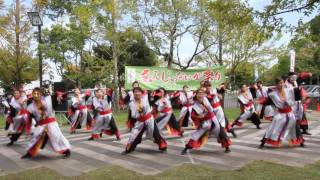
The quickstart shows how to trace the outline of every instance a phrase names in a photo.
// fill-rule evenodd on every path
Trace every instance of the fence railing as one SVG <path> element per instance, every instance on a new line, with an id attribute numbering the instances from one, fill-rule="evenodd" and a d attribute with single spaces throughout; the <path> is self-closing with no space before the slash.
<path id="1" fill-rule="evenodd" d="M 224 108 L 238 108 L 239 106 L 239 104 L 237 98 L 237 93 L 232 92 L 230 93 L 226 93 L 224 96 Z"/>

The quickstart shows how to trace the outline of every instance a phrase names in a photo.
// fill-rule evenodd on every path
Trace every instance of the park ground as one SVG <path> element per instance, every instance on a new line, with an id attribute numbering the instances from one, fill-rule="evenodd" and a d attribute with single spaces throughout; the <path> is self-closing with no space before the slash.
<path id="1" fill-rule="evenodd" d="M 212 153 L 212 147 L 219 147 L 209 143 L 209 148 L 205 148 L 201 151 L 194 151 L 191 153 L 194 159 L 193 162 L 183 161 L 188 157 L 181 157 L 177 153 L 177 147 L 171 147 L 175 150 L 170 150 L 170 144 L 168 154 L 156 154 L 143 148 L 128 157 L 128 163 L 142 163 L 135 158 L 146 159 L 145 173 L 143 167 L 137 168 L 119 164 L 119 163 L 103 163 L 96 161 L 99 166 L 77 173 L 70 173 L 67 166 L 65 171 L 58 168 L 45 165 L 43 166 L 35 166 L 31 168 L 17 168 L 17 170 L 7 171 L 1 169 L 4 163 L 12 163 L 4 161 L 4 158 L 0 158 L 0 180 L 5 179 L 105 179 L 260 179 L 320 179 L 320 162 L 316 160 L 320 160 L 319 145 L 315 142 L 320 142 L 318 132 L 320 135 L 320 124 L 318 120 L 320 113 L 313 112 L 310 116 L 311 122 L 311 131 L 316 137 L 309 138 L 312 143 L 309 146 L 307 140 L 307 148 L 303 149 L 294 148 L 274 149 L 269 149 L 262 151 L 253 149 L 258 143 L 257 137 L 261 135 L 264 130 L 258 132 L 249 124 L 243 129 L 237 130 L 240 136 L 244 136 L 244 138 L 240 137 L 234 140 L 235 145 L 232 149 L 233 156 L 229 157 L 223 155 L 220 149 L 216 148 Z M 87 137 L 70 137 L 75 146 L 75 159 L 78 159 L 77 155 L 83 147 L 90 149 L 89 145 L 96 147 L 97 152 L 106 155 L 101 149 L 100 145 L 107 146 L 111 144 L 120 147 L 119 144 L 114 144 L 106 140 L 96 143 L 90 144 L 81 144 Z M 149 172 L 148 166 L 155 167 L 156 161 L 151 161 L 147 163 L 149 156 L 145 153 L 149 153 L 157 158 L 168 156 L 175 158 L 181 162 L 173 165 L 167 164 L 166 168 L 159 167 L 159 171 Z M 127 115 L 126 111 L 115 115 L 120 128 L 124 128 Z M 239 114 L 239 109 L 227 109 L 226 114 L 230 120 L 235 118 Z M 48 160 L 44 155 L 41 158 L 33 160 L 30 164 L 45 164 Z M 278 160 L 265 158 L 261 156 L 269 156 L 268 152 L 279 158 Z M 14 152 L 23 153 L 23 149 L 19 147 L 15 147 Z M 53 157 L 52 164 L 60 165 L 54 162 L 62 160 L 59 158 Z M 65 120 L 58 116 L 61 125 L 65 126 Z M 18 166 L 21 160 L 17 156 L 14 160 Z M 0 148 L 6 150 L 5 143 L 1 143 Z M 115 154 L 115 158 L 126 159 L 120 155 Z M 239 153 L 240 157 L 238 162 L 234 160 Z M 263 128 L 267 126 L 268 122 L 263 122 Z M 219 154 L 224 157 L 221 159 L 215 154 Z M 26 166 L 29 162 L 25 162 L 21 165 Z M 175 140 L 169 140 L 169 142 L 175 143 Z M 294 155 L 297 155 L 297 160 L 294 160 Z M 201 157 L 208 158 L 208 162 Z M 162 165 L 164 160 L 159 160 Z M 255 145 L 251 141 L 257 141 Z M 306 155 L 311 157 L 304 157 L 301 155 Z M 45 156 L 56 156 L 49 154 Z M 73 156 L 70 160 L 74 162 Z M 241 163 L 242 160 L 246 162 Z"/>

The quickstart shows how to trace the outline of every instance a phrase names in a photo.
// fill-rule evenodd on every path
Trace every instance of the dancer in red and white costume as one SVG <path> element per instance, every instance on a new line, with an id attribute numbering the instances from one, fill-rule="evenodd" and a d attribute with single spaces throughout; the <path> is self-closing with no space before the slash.
<path id="1" fill-rule="evenodd" d="M 303 134 L 310 135 L 312 135 L 307 131 L 308 129 L 308 122 L 306 117 L 305 110 L 303 106 L 303 101 L 305 101 L 306 97 L 306 93 L 302 86 L 299 86 L 297 82 L 297 80 L 299 76 L 294 72 L 289 72 L 289 75 L 285 82 L 285 87 L 288 88 L 293 88 L 296 92 L 296 99 L 294 104 L 292 107 L 292 109 L 295 115 L 295 117 L 298 123 L 302 129 L 303 130 Z"/>
<path id="2" fill-rule="evenodd" d="M 26 158 L 35 157 L 41 149 L 43 149 L 47 143 L 51 146 L 54 151 L 60 154 L 63 154 L 64 157 L 67 158 L 71 155 L 70 149 L 71 147 L 68 140 L 64 136 L 61 131 L 57 122 L 56 121 L 52 107 L 52 104 L 49 103 L 47 98 L 43 97 L 43 95 L 40 88 L 35 88 L 32 93 L 33 101 L 28 105 L 27 109 L 30 115 L 30 118 L 32 118 L 36 121 L 36 126 L 33 132 L 32 138 L 27 147 L 27 153 L 21 158 Z"/>
<path id="3" fill-rule="evenodd" d="M 260 118 L 263 119 L 269 120 L 271 121 L 275 112 L 274 111 L 274 107 L 270 105 L 263 105 L 263 102 L 267 100 L 268 96 L 268 92 L 272 90 L 267 87 L 263 86 L 262 81 L 258 81 L 257 84 L 256 96 L 257 102 L 256 111 Z"/>
<path id="4" fill-rule="evenodd" d="M 158 144 L 160 152 L 161 151 L 166 151 L 167 147 L 167 144 L 165 140 L 162 136 L 160 132 L 152 114 L 152 110 L 148 102 L 143 99 L 143 95 L 144 91 L 139 87 L 135 87 L 134 89 L 133 87 L 134 98 L 129 104 L 130 111 L 131 117 L 134 123 L 134 127 L 132 129 L 130 137 L 126 146 L 126 149 L 121 153 L 123 154 L 127 154 L 134 151 L 137 146 L 137 145 L 141 143 L 143 134 L 146 132 L 146 137 L 149 138 L 153 138 L 153 142 L 157 144 Z"/>
<path id="5" fill-rule="evenodd" d="M 269 93 L 269 97 L 276 109 L 273 119 L 271 123 L 268 127 L 259 147 L 263 148 L 265 144 L 270 144 L 274 146 L 279 147 L 284 140 L 288 140 L 290 145 L 297 145 L 304 146 L 304 139 L 300 130 L 299 124 L 297 122 L 296 117 L 294 114 L 293 108 L 296 104 L 294 88 L 287 88 L 283 79 L 277 77 L 276 81 L 277 87 L 273 92 Z"/>
<path id="6" fill-rule="evenodd" d="M 119 139 L 120 141 L 120 133 L 118 129 L 115 121 L 112 114 L 111 96 L 110 95 L 106 95 L 106 92 L 101 89 L 97 89 L 99 90 L 96 90 L 96 97 L 93 98 L 93 104 L 94 108 L 97 112 L 97 116 L 95 117 L 96 123 L 94 127 L 93 128 L 92 136 L 87 140 L 91 140 L 98 139 L 102 136 L 102 132 L 108 135 L 115 135 L 118 141 Z"/>
<path id="7" fill-rule="evenodd" d="M 20 137 L 24 132 L 28 135 L 30 132 L 32 124 L 30 119 L 28 117 L 28 113 L 26 109 L 26 104 L 27 98 L 25 94 L 18 90 L 15 90 L 13 99 L 11 100 L 9 104 L 10 108 L 10 114 L 8 118 L 11 120 L 10 123 L 8 130 L 8 135 L 10 138 L 10 142 L 6 145 L 10 146 L 14 144 Z"/>
<path id="8" fill-rule="evenodd" d="M 87 100 L 90 96 L 90 92 L 86 92 L 85 94 L 81 94 L 81 92 L 80 88 L 75 88 L 75 95 L 71 100 L 71 105 L 72 113 L 70 117 L 71 121 L 71 125 L 70 132 L 72 134 L 76 132 L 76 129 L 86 128 L 86 130 L 91 130 L 92 126 L 92 119 L 91 115 L 88 111 L 87 104 Z"/>
<path id="9" fill-rule="evenodd" d="M 126 105 L 129 105 L 131 101 L 135 100 L 134 99 L 134 96 L 133 89 L 139 87 L 140 87 L 139 83 L 138 81 L 134 81 L 132 84 L 132 90 L 131 90 L 126 93 L 123 92 L 122 94 L 125 94 L 125 96 L 122 96 L 123 100 Z M 131 114 L 130 109 L 128 113 L 127 127 L 129 130 L 130 132 L 132 128 L 133 128 L 135 123 L 135 119 L 133 118 L 131 118 Z M 145 90 L 142 95 L 142 99 L 144 103 L 145 102 L 149 103 L 148 91 Z"/>
<path id="10" fill-rule="evenodd" d="M 217 138 L 218 143 L 221 143 L 222 147 L 225 148 L 225 152 L 229 154 L 230 150 L 229 146 L 231 145 L 231 141 L 228 137 L 223 128 L 216 117 L 213 109 L 210 103 L 206 97 L 205 90 L 203 89 L 199 89 L 196 94 L 196 98 L 193 106 L 192 115 L 192 119 L 199 124 L 197 130 L 191 134 L 191 137 L 187 144 L 186 144 L 184 149 L 182 150 L 181 154 L 185 154 L 186 153 L 188 149 L 197 149 L 203 146 L 207 141 L 210 135 L 212 135 Z"/>
<path id="11" fill-rule="evenodd" d="M 255 110 L 253 97 L 246 84 L 243 84 L 241 87 L 238 97 L 238 100 L 240 104 L 240 108 L 241 112 L 240 116 L 232 123 L 232 127 L 234 127 L 236 125 L 241 127 L 246 120 L 251 120 L 254 125 L 256 125 L 257 129 L 261 129 L 260 126 L 261 121 L 257 114 Z"/>
<path id="12" fill-rule="evenodd" d="M 165 127 L 168 131 L 169 135 L 174 136 L 182 136 L 183 132 L 181 130 L 173 112 L 170 96 L 167 94 L 165 89 L 164 88 L 160 88 L 153 92 L 153 108 L 155 120 L 156 124 L 157 123 L 160 133 Z"/>
<path id="13" fill-rule="evenodd" d="M 192 120 L 191 116 L 192 108 L 193 104 L 194 92 L 189 90 L 189 87 L 186 85 L 184 85 L 182 91 L 175 92 L 173 96 L 173 99 L 176 100 L 181 107 L 181 109 L 180 114 L 178 119 L 179 125 L 179 126 L 182 130 L 182 127 L 188 127 L 189 124 L 192 124 Z"/>
<path id="14" fill-rule="evenodd" d="M 11 114 L 11 108 L 12 108 L 10 104 L 13 99 L 13 95 L 12 92 L 8 92 L 6 95 L 6 98 L 2 100 L 1 104 L 5 107 L 5 113 L 4 111 L 5 117 L 5 128 L 3 129 L 8 130 L 9 127 L 12 122 L 12 118 L 10 114 Z"/>
<path id="15" fill-rule="evenodd" d="M 225 130 L 233 135 L 233 137 L 237 137 L 236 134 L 233 129 L 229 123 L 227 118 L 222 107 L 221 100 L 222 98 L 218 92 L 216 88 L 212 88 L 210 81 L 205 81 L 203 85 L 203 89 L 204 88 L 207 95 L 207 97 L 212 106 L 214 112 L 220 124 Z"/>

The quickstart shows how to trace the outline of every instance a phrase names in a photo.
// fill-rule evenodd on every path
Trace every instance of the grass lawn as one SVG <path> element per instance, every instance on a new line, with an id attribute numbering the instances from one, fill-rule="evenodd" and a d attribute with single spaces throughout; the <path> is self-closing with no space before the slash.
<path id="1" fill-rule="evenodd" d="M 4 116 L 0 116 L 0 129 L 3 129 L 5 125 L 5 121 Z"/>
<path id="2" fill-rule="evenodd" d="M 22 179 L 43 180 L 50 179 L 54 180 L 59 179 L 75 179 L 79 180 L 94 179 L 117 179 L 121 180 L 126 179 L 136 179 L 134 180 L 143 179 L 147 180 L 170 179 L 222 179 L 249 180 L 253 179 L 258 180 L 300 180 L 305 179 L 312 180 L 316 180 L 320 179 L 320 161 L 312 165 L 301 168 L 288 166 L 262 161 L 255 161 L 237 170 L 224 171 L 215 169 L 200 165 L 185 164 L 171 169 L 159 174 L 152 176 L 147 176 L 116 166 L 109 166 L 75 177 L 65 177 L 51 170 L 44 168 L 40 168 L 0 177 L 0 180 L 9 179 Z"/>

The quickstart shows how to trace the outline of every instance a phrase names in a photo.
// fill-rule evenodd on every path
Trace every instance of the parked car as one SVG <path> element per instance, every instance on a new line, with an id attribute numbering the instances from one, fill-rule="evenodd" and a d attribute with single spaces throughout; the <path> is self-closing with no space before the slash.
<path id="1" fill-rule="evenodd" d="M 304 89 L 307 91 L 308 91 L 314 87 L 314 85 L 303 85 Z"/>
<path id="2" fill-rule="evenodd" d="M 307 91 L 308 96 L 311 97 L 315 98 L 320 97 L 320 86 L 318 85 L 306 85 L 308 86 L 304 86 L 306 91 Z"/>

